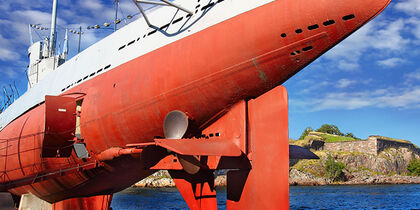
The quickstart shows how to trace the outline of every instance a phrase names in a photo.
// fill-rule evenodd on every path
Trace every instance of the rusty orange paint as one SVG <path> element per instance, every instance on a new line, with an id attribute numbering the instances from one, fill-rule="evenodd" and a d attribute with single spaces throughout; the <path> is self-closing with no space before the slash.
<path id="1" fill-rule="evenodd" d="M 75 198 L 62 201 L 53 204 L 52 206 L 52 210 L 90 210 L 88 209 L 97 210 L 107 210 L 109 209 L 111 205 L 112 197 L 111 195 L 106 195 L 102 196 L 97 196 L 82 198 Z"/>
<path id="2" fill-rule="evenodd" d="M 76 112 L 76 105 L 75 98 L 71 97 L 55 96 L 45 96 L 45 131 L 44 136 L 42 153 L 42 157 L 69 157 L 71 153 L 74 136 L 75 132 L 76 118 L 75 116 Z"/>
<path id="3" fill-rule="evenodd" d="M 288 199 L 284 196 L 288 188 L 282 187 L 288 175 L 284 172 L 273 172 L 273 167 L 260 167 L 269 161 L 279 160 L 279 168 L 283 168 L 288 146 L 283 147 L 283 140 L 287 132 L 287 120 L 284 109 L 278 110 L 273 104 L 284 106 L 287 102 L 283 88 L 278 86 L 377 15 L 389 4 L 390 0 L 323 0 L 298 0 L 290 1 L 278 0 L 237 16 L 132 60 L 66 91 L 63 95 L 82 93 L 79 97 L 83 100 L 80 125 L 82 138 L 90 155 L 87 161 L 96 161 L 99 154 L 112 148 L 124 148 L 128 145 L 146 145 L 154 142 L 155 136 L 163 137 L 163 122 L 166 114 L 174 110 L 185 112 L 203 133 L 212 128 L 225 129 L 224 133 L 238 138 L 234 142 L 245 155 L 235 159 L 220 157 L 207 158 L 209 168 L 226 167 L 242 168 L 235 176 L 248 178 L 244 184 L 243 199 L 247 202 L 231 204 L 227 206 L 247 206 L 254 191 L 263 194 L 256 187 L 256 178 L 262 178 L 261 173 L 278 174 L 282 177 L 275 189 L 271 189 L 265 200 L 259 197 L 258 203 L 268 207 L 270 201 L 285 207 Z M 168 155 L 166 151 L 150 145 L 136 155 L 125 154 L 111 160 L 104 160 L 102 166 L 11 188 L 3 187 L 8 183 L 48 171 L 59 171 L 65 167 L 81 165 L 86 160 L 78 159 L 73 151 L 69 157 L 53 158 L 41 158 L 45 127 L 46 105 L 41 103 L 13 121 L 0 132 L 0 186 L 17 195 L 31 193 L 50 202 L 58 202 L 65 199 L 115 193 L 131 185 L 154 172 L 152 168 Z M 246 110 L 250 117 L 217 124 L 217 120 L 237 105 L 238 116 Z M 268 124 L 263 119 L 276 120 L 267 115 L 272 109 L 280 121 Z M 274 128 L 282 130 L 277 139 L 270 135 Z M 354 18 L 348 21 L 341 18 L 352 13 Z M 244 131 L 244 119 L 249 119 L 249 127 Z M 273 154 L 266 159 L 260 156 L 262 152 Z M 307 28 L 315 23 L 320 27 L 312 30 Z M 332 20 L 335 24 L 329 25 L 324 23 Z M 270 96 L 281 96 L 278 101 Z M 210 37 L 213 42 L 203 42 Z M 247 103 L 247 109 L 239 108 Z M 123 170 L 125 177 L 119 176 Z M 234 127 L 237 122 L 240 129 Z M 268 162 L 273 166 L 278 163 Z M 109 183 L 110 178 L 115 182 Z"/>
<path id="4" fill-rule="evenodd" d="M 288 115 L 287 92 L 283 86 L 280 86 L 255 99 L 248 102 L 248 139 L 249 151 L 248 155 L 251 165 L 252 170 L 244 170 L 229 172 L 228 175 L 227 192 L 228 196 L 227 209 L 289 209 L 289 184 L 288 180 L 289 164 L 289 160 Z M 242 187 L 242 193 L 236 191 Z"/>
<path id="5" fill-rule="evenodd" d="M 213 171 L 205 170 L 207 171 L 200 171 L 194 175 L 190 175 L 183 171 L 176 171 L 170 170 L 169 172 L 181 194 L 191 210 L 199 210 L 201 209 L 216 210 L 217 208 L 216 192 L 214 182 L 214 176 Z"/>

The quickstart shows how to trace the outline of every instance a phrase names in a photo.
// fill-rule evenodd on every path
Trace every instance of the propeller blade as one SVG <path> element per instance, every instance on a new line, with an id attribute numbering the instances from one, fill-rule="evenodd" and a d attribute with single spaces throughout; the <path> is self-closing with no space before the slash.
<path id="1" fill-rule="evenodd" d="M 201 164 L 197 156 L 185 155 L 183 155 L 177 154 L 177 157 L 180 163 L 185 171 L 190 174 L 195 174 L 199 171 L 201 167 L 200 166 Z"/>

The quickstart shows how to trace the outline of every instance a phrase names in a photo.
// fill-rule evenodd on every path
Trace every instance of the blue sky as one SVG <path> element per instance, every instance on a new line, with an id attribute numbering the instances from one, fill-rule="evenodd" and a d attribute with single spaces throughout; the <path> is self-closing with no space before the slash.
<path id="1" fill-rule="evenodd" d="M 371 135 L 380 135 L 410 140 L 420 146 L 420 0 L 394 0 L 386 10 L 375 19 L 297 74 L 284 84 L 289 92 L 290 137 L 296 139 L 306 127 L 319 128 L 323 123 L 335 124 L 344 132 L 351 132 L 363 139 Z M 52 0 L 16 0 L 1 2 L 0 7 L 0 74 L 0 87 L 16 82 L 20 93 L 26 91 L 26 77 L 24 73 L 28 62 L 26 55 L 29 44 L 28 24 L 40 24 L 49 28 Z M 113 1 L 79 0 L 59 0 L 58 13 L 58 41 L 62 44 L 65 27 L 74 28 L 101 25 L 105 22 L 112 22 L 114 14 Z M 85 30 L 82 39 L 82 49 L 110 34 L 112 30 Z M 131 0 L 120 0 L 120 18 L 139 13 Z M 70 34 L 70 57 L 77 52 L 77 35 Z M 50 32 L 37 30 L 41 37 L 47 36 Z M 138 17 L 123 21 L 122 26 Z M 34 31 L 33 39 L 39 39 Z"/>

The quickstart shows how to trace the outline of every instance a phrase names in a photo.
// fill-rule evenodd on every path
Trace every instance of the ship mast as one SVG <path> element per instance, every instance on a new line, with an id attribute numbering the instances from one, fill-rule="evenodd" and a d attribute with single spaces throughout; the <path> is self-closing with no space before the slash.
<path id="1" fill-rule="evenodd" d="M 57 0 L 53 0 L 52 16 L 51 25 L 51 32 L 50 36 L 49 45 L 50 49 L 49 50 L 51 58 L 53 56 L 55 56 L 56 38 L 56 21 L 57 13 L 56 15 L 57 5 Z"/>
<path id="2" fill-rule="evenodd" d="M 118 7 L 119 1 L 117 0 L 115 0 L 115 12 L 114 27 L 114 33 L 117 29 L 117 26 L 118 22 L 117 24 L 118 14 Z"/>

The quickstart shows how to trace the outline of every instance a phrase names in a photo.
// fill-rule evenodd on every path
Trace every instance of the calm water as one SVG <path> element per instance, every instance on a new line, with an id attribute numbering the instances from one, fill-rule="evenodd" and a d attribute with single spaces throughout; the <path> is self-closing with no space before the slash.
<path id="1" fill-rule="evenodd" d="M 306 187 L 296 186 L 290 187 L 290 209 L 420 209 L 420 185 L 375 185 L 371 186 L 328 186 Z M 112 204 L 113 210 L 126 209 L 189 209 L 180 194 L 175 188 L 159 189 L 136 189 L 132 188 L 114 195 Z M 218 188 L 217 193 L 218 206 L 220 210 L 226 208 L 226 200 L 225 198 L 226 192 L 225 188 Z"/>

